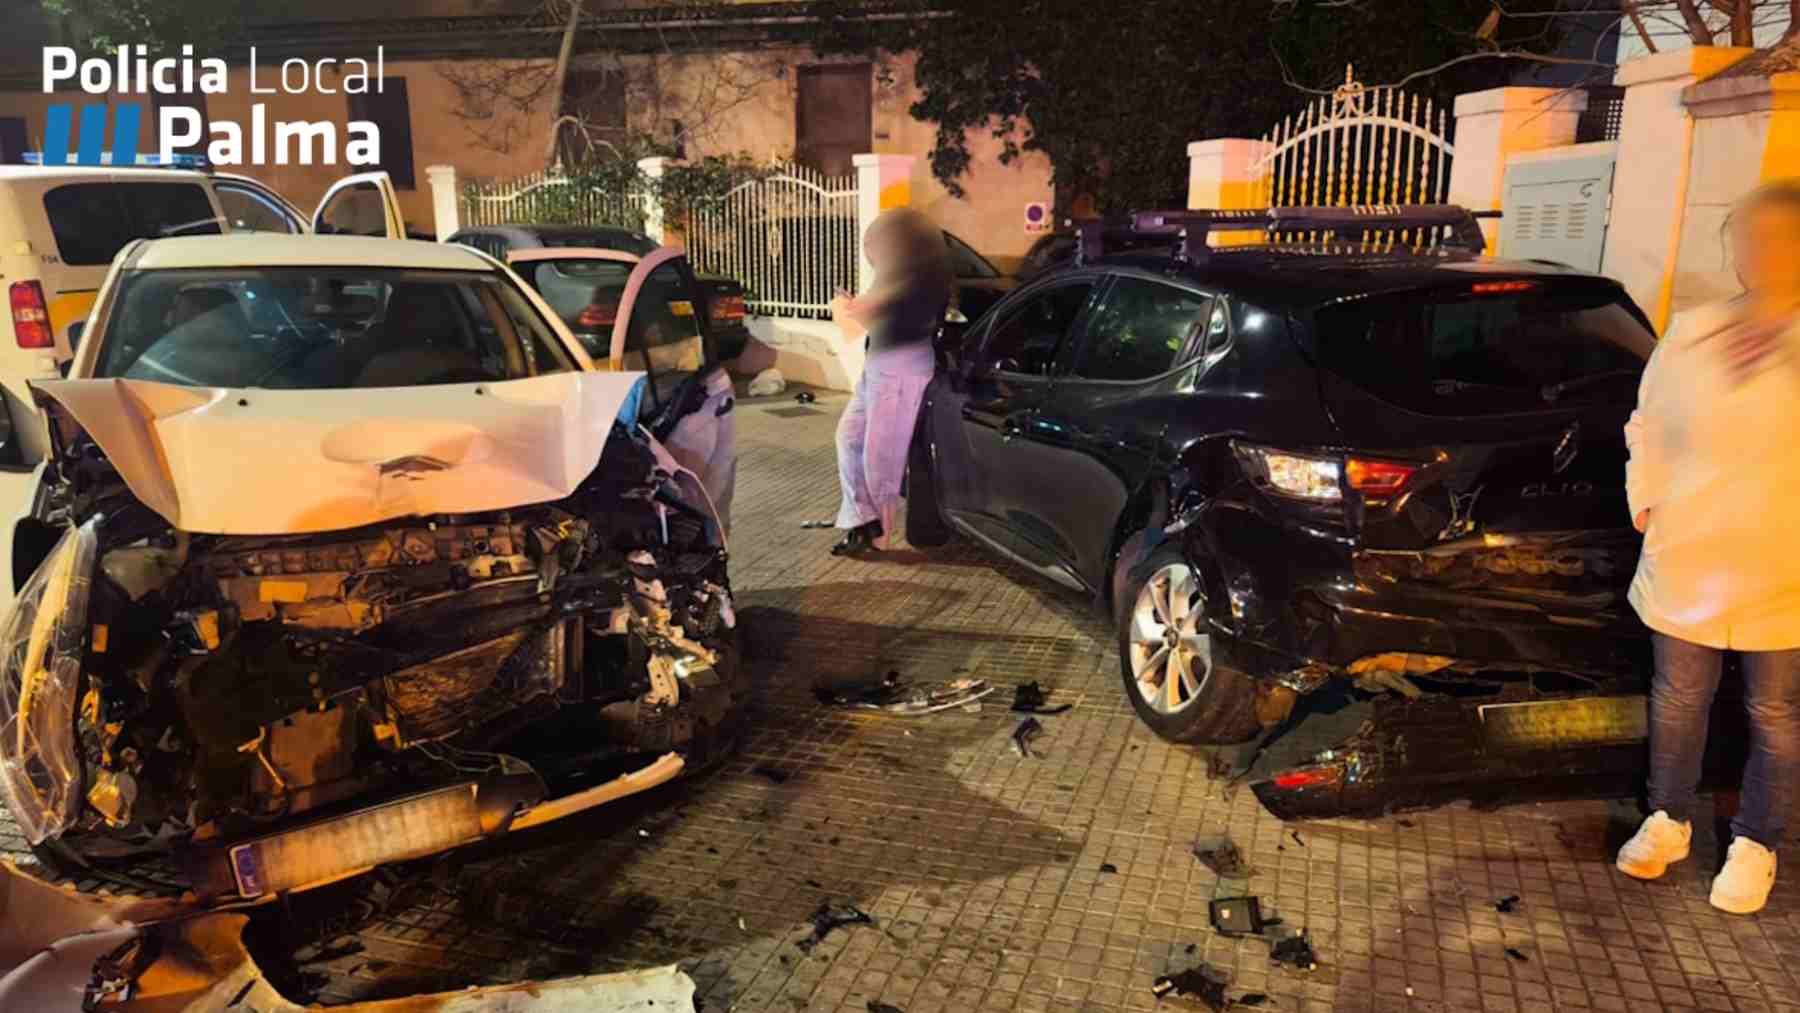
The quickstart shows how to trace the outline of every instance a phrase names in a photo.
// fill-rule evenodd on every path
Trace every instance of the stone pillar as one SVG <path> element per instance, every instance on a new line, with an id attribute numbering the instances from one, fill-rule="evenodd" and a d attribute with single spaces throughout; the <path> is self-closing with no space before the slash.
<path id="1" fill-rule="evenodd" d="M 660 182 L 669 166 L 676 163 L 675 159 L 659 156 L 640 159 L 637 164 L 640 171 L 646 177 L 651 190 L 643 196 L 644 216 L 643 232 L 660 245 L 669 245 L 668 231 L 663 204 L 655 188 Z"/>
<path id="2" fill-rule="evenodd" d="M 1268 202 L 1267 179 L 1269 167 L 1261 163 L 1273 151 L 1273 145 L 1263 139 L 1219 138 L 1189 143 L 1187 148 L 1190 162 L 1187 208 L 1195 209 L 1239 210 L 1264 207 Z M 1209 232 L 1209 245 L 1234 245 L 1260 241 L 1262 232 Z"/>
<path id="3" fill-rule="evenodd" d="M 444 241 L 460 229 L 460 199 L 456 169 L 451 165 L 433 165 L 426 168 L 426 174 L 432 194 L 435 236 L 440 241 Z"/>
<path id="4" fill-rule="evenodd" d="M 854 154 L 853 161 L 857 175 L 857 236 L 860 251 L 861 239 L 880 212 L 891 208 L 907 206 L 911 203 L 911 176 L 916 157 L 911 154 Z M 859 253 L 858 292 L 866 292 L 873 286 L 875 268 Z"/>
<path id="5" fill-rule="evenodd" d="M 1504 196 L 1504 177 L 1508 157 L 1513 153 L 1574 144 L 1578 120 L 1587 107 L 1587 92 L 1554 88 L 1513 86 L 1462 94 L 1454 102 L 1456 125 L 1448 201 L 1476 211 L 1501 209 Z M 1482 220 L 1489 251 L 1493 251 L 1500 224 L 1495 219 Z"/>
<path id="6" fill-rule="evenodd" d="M 1621 282 L 1660 333 L 1666 328 L 1672 310 L 1673 280 L 1684 229 L 1690 166 L 1700 153 L 1695 146 L 1695 121 L 1683 104 L 1683 91 L 1699 80 L 1726 68 L 1752 52 L 1743 48 L 1695 47 L 1638 57 L 1617 68 L 1614 82 L 1626 89 L 1613 186 L 1611 213 L 1602 262 L 1603 272 Z M 1746 168 L 1754 172 L 1759 160 L 1754 158 Z"/>

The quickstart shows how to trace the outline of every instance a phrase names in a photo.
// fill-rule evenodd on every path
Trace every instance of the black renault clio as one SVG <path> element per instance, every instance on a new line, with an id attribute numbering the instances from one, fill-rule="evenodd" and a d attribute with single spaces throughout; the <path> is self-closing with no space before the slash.
<path id="1" fill-rule="evenodd" d="M 1485 258 L 1478 223 L 1460 207 L 1140 213 L 1132 232 L 1167 235 L 1167 250 L 1106 256 L 1098 228 L 1083 235 L 1083 257 L 1020 288 L 970 328 L 939 342 L 945 359 L 921 413 L 910 466 L 908 538 L 932 546 L 956 532 L 1094 599 L 1115 616 L 1124 687 L 1140 717 L 1164 739 L 1199 743 L 1243 742 L 1287 718 L 1298 697 L 1336 678 L 1412 696 L 1542 685 L 1546 675 L 1575 693 L 1641 689 L 1648 656 L 1646 636 L 1624 598 L 1640 546 L 1625 507 L 1623 431 L 1654 336 L 1646 318 L 1616 282 L 1556 265 Z M 1224 227 L 1261 230 L 1268 242 L 1208 247 L 1206 234 Z"/>

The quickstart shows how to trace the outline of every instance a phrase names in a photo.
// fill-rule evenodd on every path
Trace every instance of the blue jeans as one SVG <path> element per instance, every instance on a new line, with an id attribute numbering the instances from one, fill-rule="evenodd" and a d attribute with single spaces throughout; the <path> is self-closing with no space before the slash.
<path id="1" fill-rule="evenodd" d="M 1732 823 L 1732 832 L 1773 849 L 1780 844 L 1800 780 L 1800 650 L 1740 653 L 1750 733 L 1749 753 L 1738 812 Z M 1650 810 L 1664 810 L 1676 821 L 1690 821 L 1695 805 L 1712 704 L 1720 682 L 1725 651 L 1692 643 L 1659 633 L 1654 635 L 1655 670 L 1650 696 L 1650 773 L 1648 790 Z"/>

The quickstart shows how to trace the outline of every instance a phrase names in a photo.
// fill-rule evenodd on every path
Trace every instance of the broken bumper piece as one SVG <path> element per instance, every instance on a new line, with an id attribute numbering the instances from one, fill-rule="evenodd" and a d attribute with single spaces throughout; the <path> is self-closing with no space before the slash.
<path id="1" fill-rule="evenodd" d="M 1626 798 L 1638 792 L 1646 774 L 1647 715 L 1642 694 L 1483 701 L 1385 698 L 1377 701 L 1375 715 L 1352 738 L 1305 763 L 1251 784 L 1254 792 L 1271 814 L 1285 820 L 1375 816 L 1465 801 L 1481 807 L 1575 798 Z M 1741 706 L 1725 706 L 1714 712 L 1719 733 L 1710 737 L 1705 771 L 1709 782 L 1723 781 L 1742 759 Z"/>
<path id="2" fill-rule="evenodd" d="M 684 767 L 682 756 L 670 752 L 647 766 L 590 789 L 551 800 L 543 800 L 543 784 L 534 774 L 518 774 L 450 785 L 243 842 L 195 851 L 186 858 L 197 896 L 207 904 L 259 899 L 323 886 L 389 863 L 416 859 L 514 831 L 537 826 L 656 787 L 676 777 Z"/>

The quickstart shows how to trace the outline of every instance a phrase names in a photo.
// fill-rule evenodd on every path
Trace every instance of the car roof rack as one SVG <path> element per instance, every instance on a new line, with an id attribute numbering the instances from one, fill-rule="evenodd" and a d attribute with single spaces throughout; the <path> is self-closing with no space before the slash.
<path id="1" fill-rule="evenodd" d="M 209 171 L 213 168 L 205 155 L 191 154 L 175 154 L 166 159 L 156 154 L 138 154 L 133 161 L 114 166 L 112 151 L 101 152 L 99 165 L 77 163 L 73 161 L 66 161 L 55 167 L 90 168 L 106 167 L 119 168 L 168 168 Z M 23 152 L 22 157 L 23 164 L 41 166 L 46 165 L 42 152 Z"/>
<path id="2" fill-rule="evenodd" d="M 1311 239 L 1385 240 L 1398 232 L 1414 233 L 1441 246 L 1481 251 L 1487 243 L 1477 220 L 1482 215 L 1456 204 L 1421 204 L 1417 205 L 1306 206 L 1234 210 L 1204 209 L 1135 212 L 1124 225 L 1117 219 L 1085 219 L 1077 222 L 1076 264 L 1082 264 L 1103 256 L 1108 236 L 1167 236 L 1178 260 L 1191 261 L 1207 256 L 1207 236 L 1212 231 L 1261 231 L 1272 240 L 1281 235 L 1303 233 Z"/>

